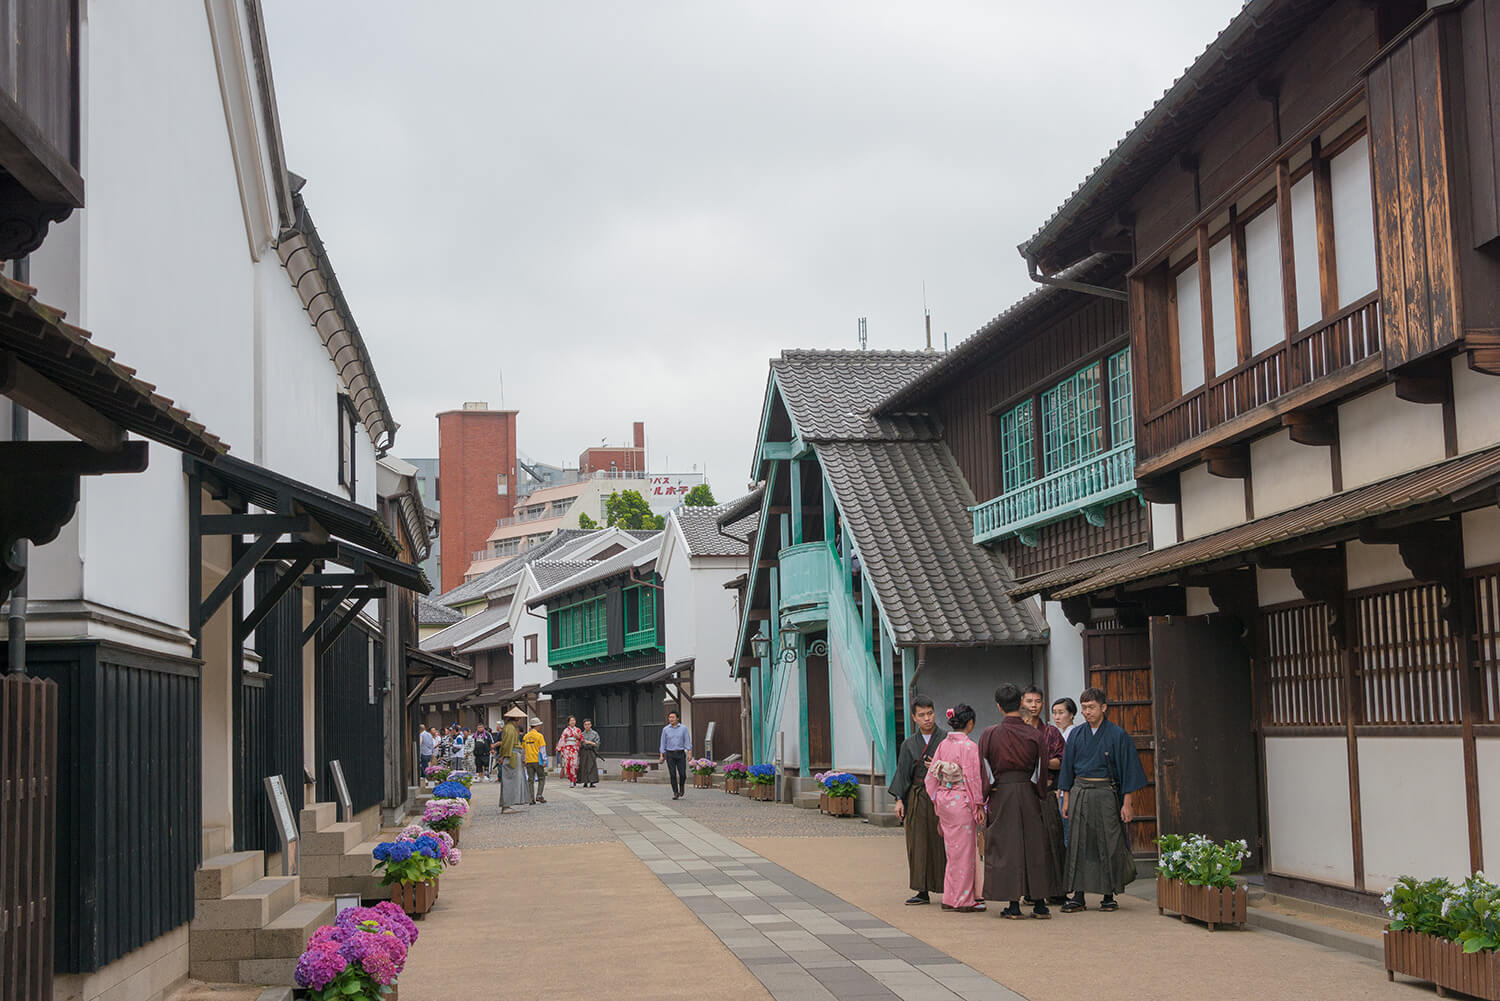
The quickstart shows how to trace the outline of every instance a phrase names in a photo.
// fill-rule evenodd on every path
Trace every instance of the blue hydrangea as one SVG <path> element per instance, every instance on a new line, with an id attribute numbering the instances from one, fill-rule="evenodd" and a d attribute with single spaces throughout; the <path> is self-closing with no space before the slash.
<path id="1" fill-rule="evenodd" d="M 440 859 L 442 849 L 437 839 L 429 835 L 422 835 L 410 843 L 413 847 L 414 851 L 432 859 Z"/>
<path id="2" fill-rule="evenodd" d="M 458 798 L 469 800 L 472 795 L 471 790 L 461 782 L 451 781 L 444 781 L 433 788 L 433 798 Z"/>
<path id="3" fill-rule="evenodd" d="M 375 860 L 381 862 L 401 862 L 411 858 L 413 848 L 411 842 L 384 842 L 376 846 L 372 853 Z"/>

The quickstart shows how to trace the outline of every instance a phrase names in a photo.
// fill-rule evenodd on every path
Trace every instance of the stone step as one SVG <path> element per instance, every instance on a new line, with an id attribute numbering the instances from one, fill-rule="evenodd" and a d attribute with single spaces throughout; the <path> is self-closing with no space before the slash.
<path id="1" fill-rule="evenodd" d="M 337 804 L 331 802 L 313 803 L 304 807 L 300 813 L 298 823 L 300 835 L 304 838 L 310 833 L 324 830 L 337 823 Z"/>
<path id="2" fill-rule="evenodd" d="M 195 873 L 195 897 L 199 900 L 214 900 L 223 898 L 251 884 L 265 875 L 264 853 L 258 850 L 222 854 L 206 859 Z"/>
<path id="3" fill-rule="evenodd" d="M 821 794 L 817 793 L 797 793 L 794 798 L 792 804 L 795 808 L 815 810 L 819 808 L 821 799 Z"/>
<path id="4" fill-rule="evenodd" d="M 362 826 L 356 822 L 347 822 L 328 825 L 318 830 L 301 832 L 300 852 L 304 861 L 310 856 L 325 855 L 342 855 L 348 853 L 366 839 Z"/>
<path id="5" fill-rule="evenodd" d="M 238 929 L 250 932 L 258 930 L 296 904 L 299 896 L 299 881 L 297 876 L 279 877 L 262 878 L 220 899 L 198 900 L 191 926 L 193 931 Z"/>
<path id="6" fill-rule="evenodd" d="M 335 903 L 330 900 L 305 899 L 255 932 L 253 956 L 239 958 L 279 959 L 299 957 L 312 934 L 319 927 L 333 922 L 335 915 Z"/>
<path id="7" fill-rule="evenodd" d="M 226 826 L 209 826 L 203 828 L 201 835 L 201 857 L 207 859 L 231 852 L 233 840 L 231 830 Z"/>
<path id="8" fill-rule="evenodd" d="M 299 865 L 299 872 L 305 876 L 326 878 L 331 877 L 364 875 L 370 873 L 374 868 L 373 843 L 357 846 L 350 852 L 333 855 L 308 855 L 301 859 Z"/>
<path id="9" fill-rule="evenodd" d="M 298 960 L 294 958 L 260 958 L 241 960 L 237 963 L 237 983 L 249 985 L 284 985 L 294 983 L 295 970 Z"/>

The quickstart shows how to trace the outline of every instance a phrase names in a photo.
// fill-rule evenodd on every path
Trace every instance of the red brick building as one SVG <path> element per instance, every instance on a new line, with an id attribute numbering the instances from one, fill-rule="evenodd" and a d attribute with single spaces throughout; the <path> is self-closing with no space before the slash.
<path id="1" fill-rule="evenodd" d="M 444 556 L 441 571 L 441 592 L 446 592 L 462 583 L 471 553 L 485 549 L 487 537 L 494 531 L 498 520 L 513 515 L 516 496 L 516 436 L 517 410 L 490 410 L 486 403 L 466 403 L 462 409 L 437 413 L 439 425 L 439 475 L 438 494 L 442 508 L 441 543 Z"/>
<path id="2" fill-rule="evenodd" d="M 584 450 L 579 457 L 579 473 L 585 476 L 595 471 L 644 472 L 646 468 L 645 423 L 637 421 L 633 426 L 633 446 L 613 445 L 593 447 Z"/>

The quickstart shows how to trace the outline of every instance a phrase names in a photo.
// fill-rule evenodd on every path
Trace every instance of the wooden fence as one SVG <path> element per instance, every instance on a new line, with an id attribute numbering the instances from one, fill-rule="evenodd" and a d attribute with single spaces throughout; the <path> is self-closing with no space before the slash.
<path id="1" fill-rule="evenodd" d="M 0 677 L 0 1001 L 49 1001 L 52 997 L 54 932 L 54 892 L 58 687 L 51 681 L 16 675 Z"/>

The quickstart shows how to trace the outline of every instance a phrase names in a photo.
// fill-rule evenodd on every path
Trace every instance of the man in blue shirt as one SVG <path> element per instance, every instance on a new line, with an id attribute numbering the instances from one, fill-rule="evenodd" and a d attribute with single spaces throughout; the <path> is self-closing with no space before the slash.
<path id="1" fill-rule="evenodd" d="M 680 799 L 684 795 L 686 786 L 686 761 L 691 748 L 691 735 L 687 728 L 680 724 L 678 713 L 669 711 L 667 725 L 661 730 L 660 747 L 660 760 L 667 764 L 673 791 L 673 800 Z"/>

